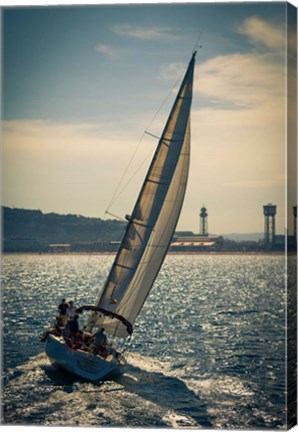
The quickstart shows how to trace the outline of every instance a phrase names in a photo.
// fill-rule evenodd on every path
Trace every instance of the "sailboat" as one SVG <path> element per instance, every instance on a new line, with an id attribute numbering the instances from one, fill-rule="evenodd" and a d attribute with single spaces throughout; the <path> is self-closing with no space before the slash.
<path id="1" fill-rule="evenodd" d="M 190 115 L 196 50 L 191 58 L 163 131 L 159 139 L 157 147 L 133 210 L 129 217 L 125 233 L 102 291 L 94 306 L 83 306 L 76 311 L 80 313 L 85 310 L 91 312 L 87 324 L 87 329 L 90 333 L 94 329 L 103 328 L 107 334 L 113 337 L 124 339 L 131 335 L 134 323 L 139 314 L 163 263 L 179 218 L 185 194 L 188 176 L 190 155 Z M 109 355 L 103 357 L 82 349 L 75 349 L 68 346 L 62 336 L 53 335 L 50 331 L 46 338 L 45 352 L 51 360 L 68 371 L 88 380 L 97 381 L 104 380 L 119 372 L 121 367 L 122 357 L 114 348 L 110 349 Z"/>

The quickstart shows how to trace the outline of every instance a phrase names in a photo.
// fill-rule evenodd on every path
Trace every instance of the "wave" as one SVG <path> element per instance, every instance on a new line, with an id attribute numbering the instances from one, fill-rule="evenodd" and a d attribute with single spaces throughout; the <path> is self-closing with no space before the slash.
<path id="1" fill-rule="evenodd" d="M 127 364 L 122 374 L 117 380 L 104 382 L 99 385 L 81 380 L 61 370 L 54 368 L 48 360 L 45 354 L 40 354 L 32 358 L 28 362 L 9 371 L 6 376 L 4 392 L 4 424 L 24 424 L 98 426 L 127 426 L 185 427 L 195 427 L 212 426 L 207 412 L 205 402 L 182 381 L 170 373 L 171 367 L 170 363 L 162 363 L 155 359 L 131 353 L 127 353 Z"/>

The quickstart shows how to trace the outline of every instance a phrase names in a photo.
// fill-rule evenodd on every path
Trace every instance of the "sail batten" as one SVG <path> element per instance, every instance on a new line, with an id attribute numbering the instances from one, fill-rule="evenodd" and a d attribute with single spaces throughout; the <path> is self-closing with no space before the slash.
<path id="1" fill-rule="evenodd" d="M 157 147 L 144 182 L 129 221 L 121 244 L 103 290 L 96 305 L 121 315 L 132 324 L 138 315 L 164 260 L 167 251 L 179 217 L 186 189 L 189 165 L 190 143 L 190 114 L 195 54 L 193 54 Z M 120 337 L 127 337 L 127 330 L 123 323 L 108 317 L 102 317 L 101 322 L 108 333 Z"/>

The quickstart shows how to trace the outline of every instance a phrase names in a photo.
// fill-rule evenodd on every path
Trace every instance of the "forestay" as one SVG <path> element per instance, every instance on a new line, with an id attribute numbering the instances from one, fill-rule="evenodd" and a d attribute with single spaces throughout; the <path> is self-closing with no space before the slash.
<path id="1" fill-rule="evenodd" d="M 135 321 L 150 290 L 162 264 L 178 221 L 185 193 L 189 168 L 190 146 L 190 111 L 192 96 L 193 77 L 195 57 L 194 53 L 184 77 L 167 122 L 158 144 L 157 148 L 128 224 L 120 247 L 102 292 L 96 305 L 119 314 L 131 323 Z M 100 324 L 104 326 L 107 333 L 119 337 L 124 337 L 128 335 L 126 328 L 120 321 L 103 316 L 99 318 L 93 315 L 88 323 L 92 326 Z"/>

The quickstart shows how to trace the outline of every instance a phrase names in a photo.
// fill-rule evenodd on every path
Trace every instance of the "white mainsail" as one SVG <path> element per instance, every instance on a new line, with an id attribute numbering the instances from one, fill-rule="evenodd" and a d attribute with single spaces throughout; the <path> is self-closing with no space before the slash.
<path id="1" fill-rule="evenodd" d="M 133 324 L 141 309 L 143 304 L 146 299 L 163 262 L 178 221 L 185 193 L 188 175 L 190 151 L 190 115 L 195 57 L 196 52 L 194 52 L 177 95 L 167 122 L 158 144 L 157 148 L 128 224 L 120 247 L 102 292 L 95 305 L 110 311 L 117 313 Z M 124 337 L 128 335 L 126 326 L 118 320 L 102 316 L 99 320 L 104 327 L 106 332 L 116 337 Z M 89 321 L 90 326 L 96 325 L 97 315 L 93 314 Z"/>

